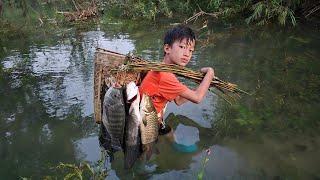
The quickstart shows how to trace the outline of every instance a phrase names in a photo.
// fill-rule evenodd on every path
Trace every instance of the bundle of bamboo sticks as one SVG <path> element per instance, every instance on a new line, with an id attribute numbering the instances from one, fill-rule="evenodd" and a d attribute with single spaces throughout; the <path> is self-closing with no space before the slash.
<path id="1" fill-rule="evenodd" d="M 179 76 L 190 79 L 200 84 L 205 75 L 205 73 L 194 71 L 188 68 L 173 64 L 167 64 L 155 62 L 147 61 L 143 60 L 139 58 L 135 58 L 134 60 L 131 59 L 125 64 L 116 69 L 110 70 L 114 73 L 127 72 L 145 72 L 149 71 L 168 72 L 173 73 Z M 210 86 L 216 88 L 219 92 L 214 91 L 211 87 L 210 90 L 222 98 L 230 104 L 234 102 L 239 98 L 241 94 L 250 94 L 245 91 L 238 88 L 236 84 L 231 83 L 220 80 L 218 77 L 214 77 L 212 81 Z"/>

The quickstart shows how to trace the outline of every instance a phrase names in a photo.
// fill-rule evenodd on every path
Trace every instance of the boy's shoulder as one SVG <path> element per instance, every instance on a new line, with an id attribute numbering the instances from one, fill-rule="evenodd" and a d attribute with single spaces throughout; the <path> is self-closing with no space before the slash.
<path id="1" fill-rule="evenodd" d="M 176 75 L 174 73 L 168 72 L 159 72 L 160 78 L 163 79 L 177 79 Z"/>
<path id="2" fill-rule="evenodd" d="M 183 84 L 179 81 L 179 80 L 174 73 L 166 72 L 161 72 L 160 74 L 159 84 L 169 84 L 174 86 Z"/>
<path id="3" fill-rule="evenodd" d="M 168 72 L 149 71 L 147 75 L 144 79 L 144 81 L 148 81 L 150 84 L 151 80 L 152 82 L 156 82 L 157 81 L 159 83 L 180 83 L 180 82 L 174 73 Z"/>

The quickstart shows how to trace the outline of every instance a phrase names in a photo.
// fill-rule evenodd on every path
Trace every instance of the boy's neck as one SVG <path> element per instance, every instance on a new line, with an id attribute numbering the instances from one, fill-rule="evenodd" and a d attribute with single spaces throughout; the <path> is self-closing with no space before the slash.
<path id="1" fill-rule="evenodd" d="M 163 63 L 168 64 L 175 64 L 166 54 L 163 59 Z"/>

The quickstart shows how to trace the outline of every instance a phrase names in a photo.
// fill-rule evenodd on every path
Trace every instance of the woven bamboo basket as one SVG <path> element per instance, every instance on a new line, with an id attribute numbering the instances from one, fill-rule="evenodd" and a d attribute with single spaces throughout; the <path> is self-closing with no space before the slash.
<path id="1" fill-rule="evenodd" d="M 102 104 L 105 92 L 111 85 L 115 83 L 121 86 L 125 86 L 128 82 L 133 81 L 137 83 L 140 81 L 140 73 L 131 73 L 127 72 L 115 74 L 111 74 L 110 71 L 112 69 L 118 67 L 122 64 L 127 60 L 125 55 L 104 49 L 98 48 L 95 53 L 94 68 L 94 119 L 96 123 L 101 123 L 102 111 Z"/>

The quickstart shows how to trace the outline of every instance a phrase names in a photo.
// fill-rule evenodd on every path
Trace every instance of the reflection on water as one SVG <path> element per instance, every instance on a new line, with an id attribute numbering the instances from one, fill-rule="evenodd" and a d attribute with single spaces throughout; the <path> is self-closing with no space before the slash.
<path id="1" fill-rule="evenodd" d="M 82 159 L 86 161 L 97 162 L 99 159 L 100 161 L 100 152 L 101 150 L 99 146 L 99 143 L 96 136 L 91 136 L 93 137 L 89 137 L 78 140 L 75 142 L 75 146 L 78 150 L 77 155 L 77 159 Z"/>
<path id="2" fill-rule="evenodd" d="M 198 104 L 193 104 L 195 103 L 188 102 L 179 106 L 176 105 L 172 102 L 168 104 L 164 117 L 167 118 L 167 116 L 171 113 L 183 115 L 195 121 L 200 125 L 203 127 L 211 128 L 211 124 L 214 120 L 215 116 L 214 115 L 214 111 L 216 107 L 217 101 L 217 96 L 211 93 L 208 93 L 202 102 Z"/>
<path id="3" fill-rule="evenodd" d="M 28 61 L 23 68 L 29 72 L 37 76 L 48 77 L 39 83 L 40 93 L 41 98 L 45 103 L 47 113 L 54 117 L 64 118 L 69 112 L 72 107 L 81 103 L 81 114 L 88 116 L 92 114 L 93 110 L 93 60 L 96 47 L 100 47 L 105 48 L 119 52 L 126 53 L 133 50 L 134 46 L 130 39 L 126 39 L 126 36 L 122 35 L 115 38 L 104 38 L 104 33 L 100 31 L 92 31 L 82 34 L 80 38 L 82 42 L 75 42 L 75 48 L 72 43 L 66 44 L 60 44 L 56 46 L 50 47 L 45 46 L 40 48 L 34 47 L 29 48 L 29 54 L 22 55 L 18 53 L 14 53 L 14 55 L 4 58 L 3 62 L 4 68 L 15 68 L 19 69 L 21 65 L 24 61 Z M 12 86 L 17 88 L 17 85 Z"/>
<path id="4" fill-rule="evenodd" d="M 209 160 L 206 166 L 205 172 L 206 176 L 211 178 L 212 179 L 233 179 L 231 178 L 239 179 L 241 172 L 246 170 L 245 167 L 246 169 L 245 161 L 235 152 L 231 149 L 227 147 L 219 145 L 215 145 L 211 147 L 210 146 L 211 154 L 208 156 Z M 191 164 L 191 169 L 193 169 L 196 171 L 200 168 L 202 161 Z M 199 159 L 203 160 L 206 153 L 207 152 L 203 152 L 200 154 L 193 158 L 195 159 Z"/>
<path id="5" fill-rule="evenodd" d="M 1 93 L 1 102 L 4 102 L 0 109 L 1 119 L 1 128 L 0 133 L 5 135 L 1 137 L 0 155 L 5 159 L 1 163 L 0 177 L 16 178 L 16 172 L 19 176 L 34 177 L 40 177 L 46 175 L 50 175 L 52 172 L 51 168 L 57 166 L 59 162 L 74 162 L 82 160 L 93 162 L 97 161 L 100 157 L 100 150 L 98 143 L 97 134 L 98 130 L 95 126 L 92 116 L 93 112 L 93 60 L 96 47 L 106 48 L 111 50 L 120 52 L 125 54 L 134 49 L 134 45 L 127 35 L 107 36 L 104 32 L 98 31 L 91 31 L 87 32 L 70 34 L 70 36 L 60 40 L 57 45 L 43 46 L 32 45 L 21 52 L 18 50 L 13 50 L 10 55 L 1 60 L 1 68 L 12 71 L 13 73 L 1 80 L 1 88 L 6 88 Z M 22 154 L 30 153 L 30 157 Z M 18 154 L 23 149 L 25 153 Z M 36 156 L 31 156 L 31 154 L 36 154 Z M 56 121 L 63 120 L 63 122 Z"/>
<path id="6" fill-rule="evenodd" d="M 118 24 L 92 27 L 87 30 L 68 29 L 68 35 L 62 37 L 54 44 L 45 40 L 40 45 L 31 42 L 22 49 L 8 50 L 9 54 L 0 61 L 0 159 L 0 177 L 4 179 L 14 179 L 18 177 L 31 177 L 38 179 L 47 175 L 58 175 L 51 169 L 61 162 L 78 164 L 82 161 L 89 161 L 93 166 L 100 157 L 100 149 L 98 145 L 98 128 L 93 119 L 93 61 L 96 46 L 125 54 L 134 50 L 145 58 L 156 60 L 161 59 L 162 49 L 161 37 L 167 25 L 132 28 Z M 221 104 L 216 95 L 209 93 L 200 105 L 189 103 L 179 107 L 169 103 L 165 117 L 168 124 L 176 131 L 167 136 L 161 136 L 157 144 L 158 154 L 154 154 L 149 163 L 138 161 L 132 170 L 123 170 L 123 153 L 119 152 L 115 153 L 115 161 L 106 165 L 109 171 L 108 179 L 142 178 L 161 179 L 196 179 L 207 149 L 211 149 L 209 160 L 205 167 L 204 179 L 252 179 L 289 177 L 294 178 L 319 178 L 318 155 L 320 142 L 318 137 L 296 137 L 289 134 L 287 139 L 281 141 L 274 138 L 225 139 L 217 141 L 212 138 L 215 133 L 211 127 L 216 119 L 216 110 Z M 261 110 L 264 119 L 272 117 L 297 120 L 301 118 L 307 121 L 317 118 L 318 104 L 313 103 L 319 98 L 313 90 L 318 86 L 319 74 L 303 72 L 318 72 L 319 67 L 315 57 L 319 55 L 315 48 L 319 43 L 318 36 L 311 33 L 308 41 L 301 40 L 293 31 L 291 36 L 272 32 L 262 32 L 258 37 L 241 30 L 226 30 L 214 33 L 213 42 L 205 48 L 199 49 L 189 66 L 194 69 L 204 66 L 214 66 L 218 76 L 240 84 L 246 89 L 254 89 L 258 95 L 256 104 L 249 104 L 249 109 Z M 180 131 L 182 127 L 191 127 L 186 131 Z M 183 148 L 191 148 L 191 151 L 183 151 Z M 307 90 L 302 82 L 306 82 Z M 312 60 L 314 67 L 309 65 Z"/>

